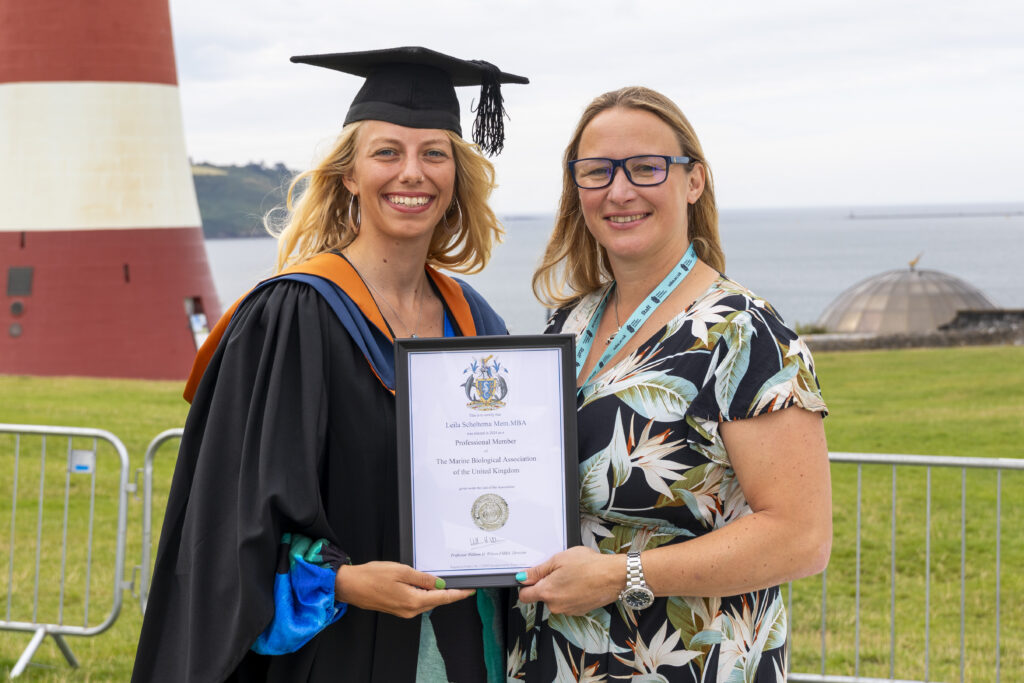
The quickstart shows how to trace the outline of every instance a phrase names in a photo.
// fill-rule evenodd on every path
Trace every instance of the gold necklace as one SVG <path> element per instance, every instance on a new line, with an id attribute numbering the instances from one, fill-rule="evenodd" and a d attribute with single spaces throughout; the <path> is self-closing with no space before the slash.
<path id="1" fill-rule="evenodd" d="M 368 287 L 371 291 L 371 297 L 383 317 L 383 313 L 377 303 L 378 298 L 384 302 L 398 321 L 406 331 L 406 336 L 412 338 L 417 338 L 416 330 L 418 329 L 420 323 L 422 312 L 422 298 L 421 294 L 423 290 L 422 282 L 416 292 L 416 297 L 418 301 L 417 310 L 417 316 L 414 327 L 410 329 L 397 311 L 388 300 L 373 284 L 370 280 L 366 278 L 350 259 L 347 259 L 360 278 Z"/>
<path id="2" fill-rule="evenodd" d="M 368 280 L 364 280 L 370 287 L 384 302 L 390 310 L 406 330 L 408 338 L 417 338 L 416 329 L 418 329 L 422 312 L 422 298 L 421 293 L 423 289 L 422 284 L 415 294 L 418 301 L 417 310 L 417 315 L 414 327 L 410 329 L 396 310 L 382 293 L 373 286 Z"/>

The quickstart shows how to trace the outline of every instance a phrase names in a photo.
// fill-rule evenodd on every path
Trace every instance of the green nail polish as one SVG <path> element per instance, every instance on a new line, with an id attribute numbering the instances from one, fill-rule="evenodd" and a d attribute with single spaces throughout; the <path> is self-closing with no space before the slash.
<path id="1" fill-rule="evenodd" d="M 515 576 L 516 581 L 521 583 L 526 581 L 527 579 L 527 573 L 522 571 L 518 572 Z"/>
<path id="2" fill-rule="evenodd" d="M 435 582 L 435 588 L 438 589 L 443 589 L 447 586 L 445 580 L 441 578 L 437 578 Z"/>

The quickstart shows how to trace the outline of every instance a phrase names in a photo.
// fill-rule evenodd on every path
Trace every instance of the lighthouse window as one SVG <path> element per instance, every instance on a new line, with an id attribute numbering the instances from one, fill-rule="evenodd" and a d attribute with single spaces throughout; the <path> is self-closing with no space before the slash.
<path id="1" fill-rule="evenodd" d="M 11 267 L 8 269 L 7 290 L 7 296 L 26 296 L 31 295 L 33 274 L 34 267 Z"/>

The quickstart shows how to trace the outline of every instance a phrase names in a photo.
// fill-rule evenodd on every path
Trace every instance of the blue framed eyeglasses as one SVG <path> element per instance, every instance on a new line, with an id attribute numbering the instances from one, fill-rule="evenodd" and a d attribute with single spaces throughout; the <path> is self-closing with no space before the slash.
<path id="1" fill-rule="evenodd" d="M 584 189 L 599 189 L 612 184 L 616 168 L 622 167 L 628 180 L 633 184 L 639 186 L 652 186 L 662 184 L 667 178 L 670 165 L 675 164 L 687 165 L 693 162 L 688 156 L 640 155 L 621 159 L 599 158 L 589 158 L 579 159 L 568 162 L 568 168 L 577 187 Z"/>

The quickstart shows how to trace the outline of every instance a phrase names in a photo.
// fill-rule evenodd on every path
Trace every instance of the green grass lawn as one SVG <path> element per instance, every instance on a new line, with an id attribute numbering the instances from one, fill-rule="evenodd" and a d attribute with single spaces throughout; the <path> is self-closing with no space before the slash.
<path id="1" fill-rule="evenodd" d="M 67 572 L 63 611 L 60 607 L 59 581 L 61 562 L 64 489 L 68 478 L 60 457 L 66 453 L 67 439 L 48 438 L 44 483 L 47 503 L 40 557 L 41 575 L 38 605 L 35 609 L 35 536 L 40 470 L 41 439 L 34 437 L 21 439 L 18 479 L 14 588 L 9 612 L 7 605 L 13 477 L 13 438 L 0 434 L 0 507 L 3 523 L 0 528 L 0 615 L 21 622 L 37 611 L 39 618 L 76 626 L 101 624 L 113 606 L 114 565 L 119 461 L 113 447 L 98 443 L 92 567 L 88 582 L 82 571 Z M 148 442 L 161 430 L 183 425 L 187 411 L 179 382 L 165 382 L 0 376 L 0 422 L 100 428 L 120 437 L 130 455 L 132 471 L 141 466 Z M 111 628 L 95 638 L 66 638 L 82 668 L 71 671 L 51 637 L 45 639 L 21 681 L 128 681 L 142 619 L 137 600 L 126 592 L 120 614 Z M 69 521 L 67 568 L 84 567 L 89 548 L 88 527 L 90 476 L 71 475 L 68 491 L 76 513 Z M 154 512 L 154 534 L 158 533 L 162 510 L 173 469 L 176 442 L 157 452 L 155 484 L 161 500 Z M 139 563 L 142 513 L 141 499 L 129 496 L 126 572 Z M 0 630 L 0 672 L 5 678 L 30 640 L 30 633 Z M 92 449 L 92 439 L 74 439 L 73 448 Z M 84 592 L 89 589 L 89 613 L 84 615 Z"/>
<path id="2" fill-rule="evenodd" d="M 817 355 L 817 369 L 831 413 L 826 423 L 830 451 L 1011 458 L 1024 457 L 1024 347 L 971 347 L 967 348 L 833 353 Z M 927 474 L 923 468 L 901 468 L 895 478 L 895 678 L 925 679 L 925 591 L 926 551 L 930 551 L 929 680 L 959 681 L 960 627 L 961 469 L 936 468 L 931 472 L 931 548 L 926 547 Z M 891 592 L 893 525 L 893 467 L 877 465 L 861 466 L 861 514 L 860 659 L 856 662 L 856 540 L 858 464 L 833 463 L 834 547 L 827 575 L 826 670 L 832 675 L 890 676 Z M 996 473 L 969 469 L 965 478 L 966 541 L 965 624 L 966 681 L 994 681 L 995 639 L 995 533 Z M 1024 581 L 1017 570 L 1024 561 L 1024 508 L 1024 471 L 1002 474 L 1001 512 L 1000 651 L 1002 681 L 1024 677 Z M 822 578 L 816 577 L 794 583 L 792 607 L 792 671 L 820 673 Z"/>
<path id="3" fill-rule="evenodd" d="M 826 421 L 830 450 L 1014 458 L 1024 456 L 1024 347 L 977 347 L 971 348 L 817 354 L 817 368 L 831 412 Z M 114 449 L 99 444 L 92 546 L 93 568 L 88 579 L 78 570 L 90 548 L 87 532 L 89 476 L 66 474 L 62 460 L 67 440 L 48 440 L 44 483 L 47 493 L 40 564 L 52 579 L 40 583 L 38 603 L 34 581 L 36 500 L 40 483 L 39 439 L 26 438 L 21 441 L 15 559 L 10 619 L 42 616 L 80 625 L 84 622 L 83 596 L 90 591 L 89 626 L 102 622 L 112 602 L 117 477 Z M 860 504 L 862 529 L 859 664 L 855 664 L 855 543 L 858 466 L 833 464 L 835 539 L 827 580 L 826 664 L 829 674 L 889 676 L 892 467 L 863 466 Z M 134 468 L 141 466 L 146 446 L 159 431 L 183 425 L 187 407 L 181 399 L 179 383 L 0 376 L 0 422 L 103 428 L 123 439 Z M 959 680 L 961 470 L 935 470 L 932 475 L 930 552 L 931 556 L 930 679 Z M 896 620 L 895 677 L 924 678 L 925 471 L 901 468 L 896 479 Z M 992 680 L 994 653 L 995 473 L 971 470 L 966 483 L 967 533 L 966 622 L 967 680 Z M 72 673 L 51 638 L 46 640 L 22 679 L 30 681 L 125 681 L 129 677 L 141 619 L 137 602 L 127 594 L 119 617 L 109 631 L 92 638 L 67 638 L 82 667 Z M 1024 560 L 1023 525 L 1024 473 L 1007 472 L 1002 476 L 1001 650 L 1003 681 L 1015 680 L 1024 670 L 1024 580 L 1016 570 Z M 793 671 L 821 672 L 819 649 L 822 578 L 815 577 L 794 583 L 792 605 Z M 13 439 L 0 435 L 0 511 L 0 615 L 6 615 L 10 550 Z M 177 443 L 172 441 L 156 458 L 154 528 L 158 532 Z M 69 522 L 66 588 L 63 611 L 56 584 L 61 564 L 63 492 L 66 484 L 76 506 Z M 5 677 L 30 639 L 28 633 L 0 632 L 0 674 Z M 133 497 L 129 499 L 127 567 L 139 562 L 142 503 Z M 91 440 L 74 440 L 72 448 L 92 448 Z"/>

